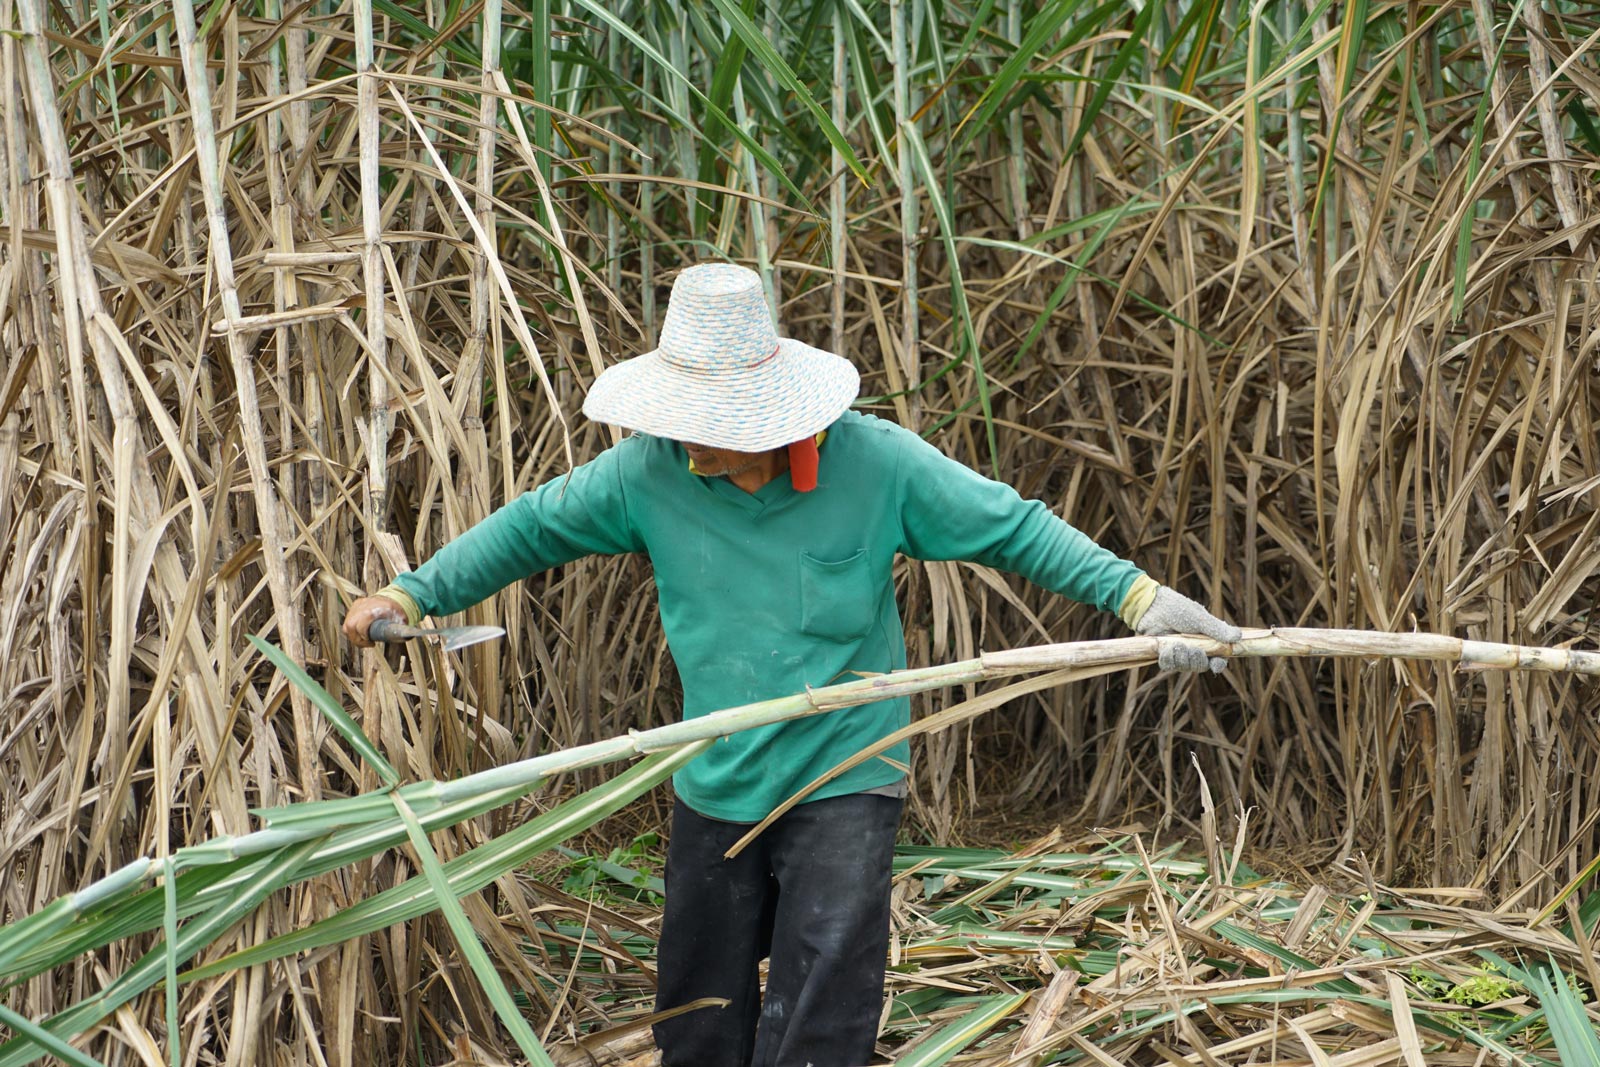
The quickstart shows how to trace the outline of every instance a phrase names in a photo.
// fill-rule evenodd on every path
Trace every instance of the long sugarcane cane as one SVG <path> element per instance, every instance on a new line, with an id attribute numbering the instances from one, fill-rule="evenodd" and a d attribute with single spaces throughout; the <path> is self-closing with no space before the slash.
<path id="1" fill-rule="evenodd" d="M 985 653 L 967 660 L 864 677 L 541 755 L 449 781 L 427 781 L 399 787 L 398 793 L 418 814 L 427 830 L 439 829 L 522 797 L 548 777 L 785 721 L 945 687 L 1034 672 L 1079 668 L 1136 668 L 1156 663 L 1163 643 L 1201 648 L 1207 655 L 1234 658 L 1329 656 L 1450 662 L 1465 670 L 1531 670 L 1600 676 L 1600 651 L 1526 646 L 1466 640 L 1438 634 L 1302 628 L 1249 629 L 1234 644 L 1188 636 L 1136 637 L 1042 645 Z M 341 828 L 394 822 L 393 805 L 383 793 L 257 811 L 266 827 L 250 834 L 220 838 L 176 850 L 171 858 L 179 871 L 279 849 Z M 59 911 L 78 914 L 163 873 L 164 861 L 142 857 L 62 900 L 72 902 Z M 384 836 L 377 830 L 359 840 L 327 847 L 313 859 L 319 871 L 355 860 Z M 12 928 L 0 930 L 0 978 L 4 975 L 3 959 Z"/>
<path id="2" fill-rule="evenodd" d="M 128 898 L 155 877 L 222 864 L 241 864 L 182 894 L 181 913 L 205 917 L 184 930 L 191 954 L 212 926 L 231 922 L 273 887 L 301 881 L 392 848 L 423 830 L 441 828 L 515 801 L 551 775 L 644 754 L 672 751 L 673 767 L 693 757 L 693 747 L 743 730 L 937 688 L 1022 674 L 1050 672 L 1062 679 L 1156 664 L 1165 643 L 1199 648 L 1211 656 L 1238 658 L 1324 655 L 1454 662 L 1462 668 L 1561 671 L 1600 676 L 1600 652 L 1475 642 L 1434 634 L 1393 634 L 1345 630 L 1281 629 L 1246 631 L 1236 644 L 1191 637 L 1138 637 L 1029 647 L 990 653 L 959 662 L 866 677 L 539 756 L 452 781 L 416 783 L 348 799 L 306 803 L 259 811 L 265 829 L 183 848 L 164 859 L 140 859 L 0 930 L 0 987 L 49 965 L 48 945 L 76 953 L 162 925 L 159 911 L 135 906 Z M 39 1026 L 16 1017 L 4 1019 L 19 1035 L 0 1049 L 0 1064 L 24 1063 L 104 1017 L 112 1004 L 85 1003 Z M 75 937 L 77 920 L 114 904 L 127 907 L 105 936 Z M 147 972 L 135 982 L 132 971 L 118 987 L 117 1004 L 156 981 L 153 952 L 141 965 Z M 169 907 L 179 901 L 169 885 Z M 240 883 L 255 886 L 241 897 Z M 402 821 L 396 810 L 416 814 Z"/>

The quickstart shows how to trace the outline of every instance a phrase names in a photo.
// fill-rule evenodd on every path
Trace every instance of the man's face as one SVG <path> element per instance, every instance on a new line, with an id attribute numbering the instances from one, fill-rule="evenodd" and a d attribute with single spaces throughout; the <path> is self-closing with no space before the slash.
<path id="1" fill-rule="evenodd" d="M 754 469 L 762 460 L 765 453 L 749 453 L 694 444 L 684 442 L 683 447 L 699 473 L 709 477 L 737 475 Z"/>

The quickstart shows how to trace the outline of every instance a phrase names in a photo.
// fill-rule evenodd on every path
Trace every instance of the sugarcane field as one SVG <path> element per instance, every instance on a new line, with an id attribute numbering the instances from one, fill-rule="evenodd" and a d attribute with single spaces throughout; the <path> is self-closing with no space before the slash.
<path id="1" fill-rule="evenodd" d="M 0 1064 L 92 1067 L 1600 1067 L 1600 4 L 1587 0 L 0 0 L 0 1030 Z"/>

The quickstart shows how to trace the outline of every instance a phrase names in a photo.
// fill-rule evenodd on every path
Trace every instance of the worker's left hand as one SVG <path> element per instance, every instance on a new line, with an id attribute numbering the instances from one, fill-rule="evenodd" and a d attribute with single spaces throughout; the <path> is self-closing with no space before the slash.
<path id="1" fill-rule="evenodd" d="M 1153 636 L 1181 634 L 1203 636 L 1229 643 L 1236 643 L 1243 637 L 1239 628 L 1214 616 L 1199 603 L 1163 585 L 1135 627 L 1137 634 Z M 1162 669 L 1221 672 L 1227 666 L 1227 660 L 1219 657 L 1209 657 L 1200 649 L 1177 646 L 1163 646 L 1160 652 L 1159 664 Z"/>

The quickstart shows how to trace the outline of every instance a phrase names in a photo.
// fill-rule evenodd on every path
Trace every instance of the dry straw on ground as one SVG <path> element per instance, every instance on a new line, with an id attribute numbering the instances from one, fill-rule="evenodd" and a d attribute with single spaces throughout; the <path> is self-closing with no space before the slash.
<path id="1" fill-rule="evenodd" d="M 1227 4 L 819 4 L 566 0 L 523 7 L 441 0 L 138 4 L 0 0 L 5 244 L 0 289 L 0 919 L 26 915 L 126 862 L 255 826 L 249 808 L 372 790 L 380 781 L 244 640 L 256 632 L 287 649 L 352 710 L 404 781 L 452 777 L 527 754 L 671 720 L 677 703 L 644 563 L 594 560 L 507 591 L 469 616 L 509 627 L 505 643 L 452 662 L 357 658 L 336 637 L 344 600 L 611 439 L 574 415 L 597 368 L 648 346 L 671 270 L 722 253 L 762 268 L 791 333 L 845 350 L 865 372 L 868 405 L 1052 504 L 1094 536 L 1241 623 L 1424 631 L 1533 646 L 1595 645 L 1600 543 L 1597 16 L 1586 0 Z M 1035 694 L 922 745 L 913 824 L 943 840 L 977 809 L 1070 801 L 1092 823 L 1151 808 L 1177 832 L 1199 832 L 1200 767 L 1221 805 L 1253 807 L 1259 844 L 1306 848 L 1311 865 L 1368 855 L 1376 879 L 1445 884 L 1541 907 L 1584 871 L 1600 842 L 1594 684 L 1574 677 L 1314 660 L 1240 662 L 1222 680 L 1175 680 L 1147 671 Z M 490 1012 L 431 918 L 184 992 L 185 1047 L 245 1061 L 434 1059 L 460 1032 L 491 1033 Z M 981 649 L 1115 634 L 1114 622 L 974 567 L 911 563 L 900 572 L 914 664 L 968 658 Z M 274 898 L 214 951 L 293 929 L 399 880 L 413 860 L 389 855 Z M 4 1004 L 31 1017 L 90 995 L 153 944 L 147 937 L 6 990 Z M 541 904 L 505 882 L 503 926 L 469 904 L 514 985 L 532 987 L 516 948 Z M 92 1040 L 111 1057 L 150 1055 L 166 1009 L 145 997 Z M 435 839 L 446 857 L 505 827 L 489 818 Z M 972 694 L 951 690 L 919 705 L 933 713 Z"/>
<path id="2" fill-rule="evenodd" d="M 907 848 L 896 859 L 891 966 L 880 1054 L 905 1067 L 953 1062 L 991 1067 L 1029 1067 L 1045 1063 L 1207 1065 L 1272 1064 L 1299 1067 L 1475 1067 L 1487 1063 L 1574 1063 L 1600 1048 L 1567 1033 L 1595 1035 L 1578 993 L 1592 987 L 1593 958 L 1552 924 L 1529 928 L 1529 913 L 1485 911 L 1472 891 L 1393 888 L 1368 882 L 1368 892 L 1335 892 L 1313 881 L 1301 888 L 1254 872 L 1214 840 L 1217 878 L 1206 878 L 1207 866 L 1149 850 L 1140 826 L 1067 840 L 1058 832 L 1016 850 Z M 557 1066 L 651 1067 L 648 1002 L 615 963 L 622 953 L 653 963 L 654 914 L 617 898 L 637 870 L 613 867 L 612 900 L 601 906 L 567 899 L 543 946 L 573 979 L 567 985 L 591 1034 L 552 1049 Z M 1514 962 L 1526 954 L 1542 962 L 1528 970 Z"/>

